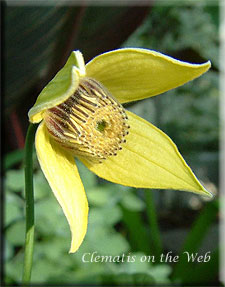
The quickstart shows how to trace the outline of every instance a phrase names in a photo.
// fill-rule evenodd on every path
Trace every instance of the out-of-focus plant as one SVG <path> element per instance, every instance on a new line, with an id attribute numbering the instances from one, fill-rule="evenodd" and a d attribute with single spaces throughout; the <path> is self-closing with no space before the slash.
<path id="1" fill-rule="evenodd" d="M 167 263 L 151 262 L 140 262 L 141 256 L 156 255 L 153 243 L 148 242 L 152 236 L 148 234 L 148 223 L 139 216 L 145 214 L 146 206 L 145 200 L 141 194 L 133 193 L 131 188 L 98 181 L 94 174 L 87 170 L 81 163 L 77 162 L 80 173 L 83 179 L 91 209 L 90 214 L 90 225 L 84 243 L 76 254 L 68 256 L 66 244 L 61 243 L 70 240 L 70 233 L 61 209 L 57 204 L 43 175 L 38 168 L 37 160 L 35 160 L 34 186 L 35 190 L 36 220 L 36 235 L 37 241 L 34 256 L 34 264 L 31 282 L 40 284 L 55 283 L 73 284 L 90 283 L 102 284 L 107 282 L 119 285 L 123 283 L 155 284 L 177 282 L 194 283 L 198 282 L 205 283 L 215 281 L 218 270 L 218 252 L 215 246 L 215 252 L 211 252 L 211 260 L 207 263 L 202 264 L 188 263 L 184 257 L 173 267 Z M 24 201 L 23 192 L 24 178 L 22 169 L 8 169 L 6 173 L 5 187 L 6 191 L 5 218 L 5 274 L 7 284 L 14 284 L 20 282 L 22 269 L 24 236 L 25 229 L 23 209 Z M 214 201 L 207 204 L 191 230 L 181 250 L 180 256 L 184 250 L 190 252 L 198 252 L 211 226 L 215 221 L 218 211 L 218 203 Z M 83 254 L 87 252 L 91 254 L 96 251 L 98 255 L 122 256 L 122 254 L 135 256 L 135 262 L 114 263 L 110 262 L 90 262 L 84 263 L 82 260 Z M 135 229 L 138 228 L 138 235 L 141 240 L 138 246 L 138 237 L 131 233 L 130 225 Z M 86 256 L 85 260 L 90 261 L 90 257 Z M 161 252 L 165 252 L 163 245 Z"/>

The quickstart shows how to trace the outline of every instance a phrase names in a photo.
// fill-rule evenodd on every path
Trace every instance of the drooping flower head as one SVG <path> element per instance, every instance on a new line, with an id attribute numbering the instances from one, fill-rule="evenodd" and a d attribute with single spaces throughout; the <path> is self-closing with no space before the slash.
<path id="1" fill-rule="evenodd" d="M 75 162 L 74 157 L 79 158 L 92 172 L 105 179 L 123 185 L 145 188 L 174 189 L 189 191 L 204 195 L 212 196 L 200 183 L 182 157 L 172 140 L 160 130 L 148 122 L 123 108 L 122 103 L 139 100 L 154 96 L 179 86 L 201 75 L 210 68 L 210 61 L 203 64 L 192 64 L 180 61 L 151 50 L 126 48 L 116 50 L 97 56 L 85 66 L 82 54 L 78 51 L 72 52 L 66 64 L 40 93 L 35 104 L 28 113 L 30 122 L 35 123 L 41 122 L 36 133 L 35 145 L 40 165 L 69 223 L 72 235 L 70 252 L 76 252 L 83 240 L 87 230 L 88 210 L 88 204 L 86 196 Z"/>

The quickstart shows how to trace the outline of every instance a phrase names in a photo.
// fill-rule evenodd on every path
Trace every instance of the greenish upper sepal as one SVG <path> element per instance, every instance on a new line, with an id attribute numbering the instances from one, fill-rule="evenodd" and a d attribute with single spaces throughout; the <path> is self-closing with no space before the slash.
<path id="1" fill-rule="evenodd" d="M 45 110 L 53 107 L 63 102 L 69 98 L 76 90 L 79 84 L 79 81 L 81 77 L 85 76 L 85 66 L 82 54 L 78 51 L 73 51 L 68 59 L 68 60 L 64 66 L 56 75 L 47 85 L 42 91 L 39 95 L 33 107 L 29 110 L 28 114 L 30 122 L 35 123 L 40 122 L 43 118 L 43 114 Z"/>

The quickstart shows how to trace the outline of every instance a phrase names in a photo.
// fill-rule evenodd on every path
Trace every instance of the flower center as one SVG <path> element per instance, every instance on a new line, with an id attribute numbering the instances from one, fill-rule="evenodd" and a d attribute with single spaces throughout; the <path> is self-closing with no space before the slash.
<path id="1" fill-rule="evenodd" d="M 122 105 L 115 100 L 105 88 L 100 83 L 93 79 L 89 78 L 84 78 L 80 80 L 78 88 L 74 94 L 64 102 L 59 105 L 49 109 L 45 112 L 44 119 L 48 130 L 51 136 L 65 148 L 70 150 L 75 155 L 94 158 L 98 160 L 105 159 L 109 156 L 116 155 L 118 150 L 122 150 L 122 144 L 126 142 L 125 137 L 128 133 L 129 126 L 127 122 L 128 118 Z"/>

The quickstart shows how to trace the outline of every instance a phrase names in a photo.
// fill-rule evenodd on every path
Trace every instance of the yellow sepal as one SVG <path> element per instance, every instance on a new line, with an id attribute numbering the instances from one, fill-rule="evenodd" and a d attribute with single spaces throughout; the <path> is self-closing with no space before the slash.
<path id="1" fill-rule="evenodd" d="M 42 91 L 39 95 L 33 107 L 29 110 L 28 115 L 30 122 L 35 123 L 40 122 L 43 118 L 43 112 L 47 109 L 51 108 L 63 102 L 71 96 L 76 90 L 79 84 L 80 77 L 85 76 L 85 66 L 82 54 L 78 51 L 73 51 L 68 59 L 67 63 L 65 65 L 47 85 Z"/>
<path id="2" fill-rule="evenodd" d="M 202 195 L 211 196 L 211 195 L 201 184 L 197 179 L 179 152 L 176 146 L 169 137 L 156 127 L 134 114 L 127 111 L 128 119 L 129 117 L 130 133 L 126 138 L 127 142 L 123 146 L 122 150 L 118 152 L 118 155 L 114 157 L 110 157 L 101 163 L 92 163 L 85 159 L 80 159 L 92 172 L 105 179 L 122 185 L 143 188 L 168 189 L 173 189 L 189 191 Z"/>
<path id="3" fill-rule="evenodd" d="M 157 95 L 169 90 L 177 87 L 201 75 L 209 69 L 211 65 L 210 61 L 203 64 L 192 64 L 180 61 L 155 51 L 144 49 L 124 48 L 102 54 L 96 57 L 86 65 L 86 76 L 94 78 L 102 83 L 120 103 L 124 103 L 132 101 L 139 100 Z"/>
<path id="4" fill-rule="evenodd" d="M 38 159 L 42 170 L 54 194 L 62 208 L 65 215 L 68 221 L 72 235 L 71 247 L 69 252 L 72 253 L 78 249 L 82 242 L 86 233 L 88 218 L 88 204 L 85 192 L 73 157 L 69 153 L 65 151 L 56 143 L 51 139 L 47 131 L 45 124 L 42 122 L 39 126 L 36 134 L 35 143 Z"/>

